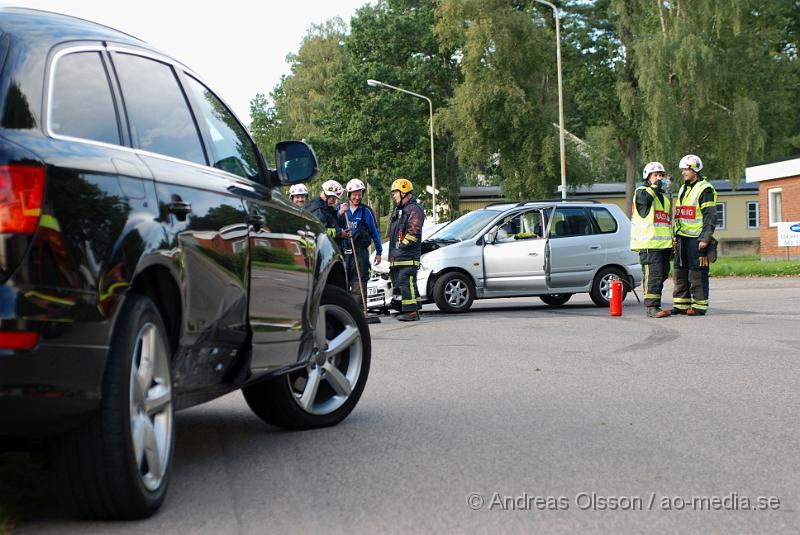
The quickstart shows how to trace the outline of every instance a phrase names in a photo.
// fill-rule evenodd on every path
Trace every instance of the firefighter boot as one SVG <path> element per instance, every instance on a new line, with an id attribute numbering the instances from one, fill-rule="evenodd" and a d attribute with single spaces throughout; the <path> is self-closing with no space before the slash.
<path id="1" fill-rule="evenodd" d="M 397 318 L 400 321 L 418 321 L 420 320 L 420 316 L 419 312 L 415 311 L 411 311 L 413 312 L 410 312 L 398 315 Z"/>
<path id="2" fill-rule="evenodd" d="M 647 307 L 646 312 L 647 316 L 653 318 L 662 318 L 670 316 L 671 312 L 668 310 L 663 309 L 659 307 Z"/>

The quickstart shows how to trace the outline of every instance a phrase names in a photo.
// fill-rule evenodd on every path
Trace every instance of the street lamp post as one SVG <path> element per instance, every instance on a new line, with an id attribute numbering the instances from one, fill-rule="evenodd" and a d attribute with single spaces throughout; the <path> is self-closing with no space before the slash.
<path id="1" fill-rule="evenodd" d="M 558 92 L 559 114 L 560 167 L 561 173 L 561 199 L 565 201 L 567 192 L 566 185 L 565 139 L 563 104 L 562 74 L 561 61 L 560 38 L 560 21 L 557 7 L 553 4 L 545 0 L 534 0 L 549 7 L 553 10 L 555 21 L 556 35 L 557 45 L 556 49 L 557 55 L 557 78 Z"/>
<path id="2" fill-rule="evenodd" d="M 368 79 L 366 84 L 372 87 L 377 87 L 396 90 L 406 94 L 426 100 L 429 104 L 430 122 L 430 140 L 431 162 L 431 176 L 432 198 L 432 209 L 433 223 L 436 224 L 437 217 L 436 212 L 436 185 L 435 170 L 434 147 L 433 122 L 432 102 L 429 98 L 423 95 L 372 79 Z"/>

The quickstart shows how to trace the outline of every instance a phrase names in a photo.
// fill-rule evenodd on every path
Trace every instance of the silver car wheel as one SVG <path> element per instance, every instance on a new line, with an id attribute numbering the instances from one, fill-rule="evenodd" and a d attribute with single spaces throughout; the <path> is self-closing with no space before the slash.
<path id="1" fill-rule="evenodd" d="M 131 434 L 136 464 L 143 484 L 150 492 L 158 489 L 167 471 L 173 438 L 173 427 L 172 423 L 173 411 L 169 353 L 155 325 L 149 322 L 144 324 L 137 335 L 130 373 L 130 404 Z"/>
<path id="2" fill-rule="evenodd" d="M 469 289 L 463 280 L 457 278 L 450 281 L 448 281 L 444 289 L 444 293 L 445 299 L 450 306 L 457 308 L 463 306 L 467 301 L 469 297 Z"/>
<path id="3" fill-rule="evenodd" d="M 305 371 L 298 376 L 291 374 L 288 379 L 294 393 L 294 399 L 303 410 L 314 415 L 327 415 L 339 409 L 349 398 L 361 374 L 363 351 L 361 335 L 357 323 L 347 310 L 337 305 L 324 305 L 320 307 L 315 333 L 316 348 Z"/>
<path id="4" fill-rule="evenodd" d="M 611 296 L 610 293 L 610 285 L 613 279 L 619 277 L 614 273 L 609 273 L 603 277 L 600 281 L 599 285 L 599 289 L 600 293 L 605 300 L 610 301 Z"/>

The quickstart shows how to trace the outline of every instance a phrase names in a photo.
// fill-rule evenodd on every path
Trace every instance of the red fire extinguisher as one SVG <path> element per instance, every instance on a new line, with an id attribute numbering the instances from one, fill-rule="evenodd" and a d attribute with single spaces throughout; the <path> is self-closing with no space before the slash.
<path id="1" fill-rule="evenodd" d="M 622 316 L 622 281 L 618 278 L 613 278 L 610 283 L 609 288 L 609 302 L 610 316 Z"/>

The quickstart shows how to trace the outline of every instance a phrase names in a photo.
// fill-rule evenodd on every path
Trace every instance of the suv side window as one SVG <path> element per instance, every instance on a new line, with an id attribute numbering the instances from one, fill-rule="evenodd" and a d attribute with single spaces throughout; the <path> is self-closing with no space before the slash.
<path id="1" fill-rule="evenodd" d="M 583 207 L 558 207 L 556 211 L 550 230 L 550 237 L 557 238 L 571 236 L 581 236 L 594 234 L 594 230 L 591 222 Z"/>
<path id="2" fill-rule="evenodd" d="M 105 64 L 99 52 L 68 53 L 58 59 L 55 66 L 48 119 L 50 130 L 53 134 L 97 141 L 117 145 L 121 144 L 116 111 Z"/>
<path id="3" fill-rule="evenodd" d="M 205 165 L 207 163 L 197 129 L 186 100 L 171 66 L 161 62 L 135 55 L 117 52 L 113 57 L 123 96 L 131 130 L 131 135 L 137 148 Z"/>
<path id="4" fill-rule="evenodd" d="M 616 232 L 618 227 L 616 221 L 608 209 L 601 207 L 590 207 L 590 211 L 594 218 L 600 230 L 600 233 L 612 233 Z"/>
<path id="5" fill-rule="evenodd" d="M 214 167 L 245 178 L 254 178 L 258 176 L 259 172 L 258 160 L 250 139 L 243 127 L 239 124 L 235 117 L 225 106 L 208 88 L 192 77 L 186 76 L 188 90 L 194 98 L 198 107 L 199 120 L 204 121 L 211 139 L 210 154 Z"/>
<path id="6" fill-rule="evenodd" d="M 507 219 L 500 224 L 496 239 L 496 243 L 503 243 L 515 241 L 515 240 L 540 238 L 542 233 L 541 211 L 535 210 L 516 215 Z"/>

